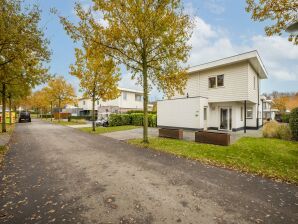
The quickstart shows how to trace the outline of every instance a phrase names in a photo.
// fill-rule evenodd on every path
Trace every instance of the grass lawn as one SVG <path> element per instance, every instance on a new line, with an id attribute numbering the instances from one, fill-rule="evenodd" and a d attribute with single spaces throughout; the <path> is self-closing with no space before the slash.
<path id="1" fill-rule="evenodd" d="M 96 131 L 94 132 L 93 132 L 91 127 L 84 128 L 80 128 L 80 130 L 81 130 L 88 133 L 101 134 L 111 132 L 121 131 L 135 129 L 140 127 L 136 126 L 128 125 L 126 126 L 122 126 L 106 127 L 96 127 Z"/>
<path id="2" fill-rule="evenodd" d="M 75 125 L 86 124 L 86 121 L 84 120 L 72 120 L 69 122 L 64 120 L 60 120 L 60 122 L 57 121 L 59 120 L 53 120 L 52 123 L 53 123 L 65 126 L 71 125 Z"/>
<path id="3" fill-rule="evenodd" d="M 8 149 L 8 147 L 4 146 L 0 146 L 0 165 L 1 165 L 3 158 L 5 154 Z M 11 125 L 7 124 L 6 126 L 7 132 L 10 136 L 11 135 L 14 129 L 14 124 Z M 0 138 L 2 134 L 4 134 L 0 132 Z M 1 132 L 1 128 L 0 126 L 0 130 Z"/>
<path id="4" fill-rule="evenodd" d="M 129 144 L 134 144 L 140 147 L 145 147 L 173 154 L 184 157 L 201 161 L 208 164 L 240 170 L 291 182 L 298 183 L 298 142 L 285 141 L 277 139 L 261 138 L 254 138 L 244 137 L 234 144 L 226 147 L 185 141 L 162 138 L 151 138 L 149 144 L 141 143 L 141 139 L 129 140 Z"/>

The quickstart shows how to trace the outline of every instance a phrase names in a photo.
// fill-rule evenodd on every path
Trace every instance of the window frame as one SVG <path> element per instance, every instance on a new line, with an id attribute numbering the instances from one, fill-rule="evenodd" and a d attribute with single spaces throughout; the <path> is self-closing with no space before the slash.
<path id="1" fill-rule="evenodd" d="M 209 89 L 213 89 L 217 87 L 217 77 L 215 76 L 212 76 L 208 77 L 208 87 Z M 215 80 L 214 83 L 214 87 L 211 87 L 210 84 L 210 79 L 214 79 Z"/>
<path id="2" fill-rule="evenodd" d="M 137 102 L 141 102 L 142 100 L 142 95 L 140 94 L 135 94 L 135 101 Z M 139 100 L 136 99 L 139 97 Z"/>
<path id="3" fill-rule="evenodd" d="M 217 75 L 216 78 L 216 86 L 218 87 L 224 87 L 225 86 L 224 83 L 225 84 L 224 77 L 225 77 L 224 74 L 219 74 L 221 75 Z M 218 77 L 221 76 L 223 77 L 222 83 L 223 81 L 223 84 L 221 86 L 218 85 Z"/>
<path id="4" fill-rule="evenodd" d="M 253 119 L 253 107 L 247 107 L 246 110 L 246 119 Z M 248 116 L 248 112 L 251 111 L 251 116 Z"/>

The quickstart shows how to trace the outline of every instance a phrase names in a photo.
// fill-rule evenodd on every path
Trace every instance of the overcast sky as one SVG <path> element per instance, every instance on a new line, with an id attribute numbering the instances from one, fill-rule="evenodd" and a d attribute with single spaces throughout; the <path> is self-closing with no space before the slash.
<path id="1" fill-rule="evenodd" d="M 268 72 L 269 78 L 261 83 L 261 92 L 284 91 L 298 91 L 298 46 L 295 46 L 287 41 L 287 36 L 266 37 L 264 33 L 264 23 L 255 22 L 250 19 L 250 15 L 245 10 L 245 0 L 184 0 L 184 5 L 187 12 L 193 16 L 195 20 L 195 27 L 191 41 L 192 49 L 189 60 L 189 65 L 195 65 L 252 50 L 258 50 Z M 31 3 L 36 1 L 40 6 L 42 10 L 42 17 L 41 26 L 46 28 L 45 32 L 46 36 L 51 42 L 50 47 L 53 53 L 50 65 L 52 73 L 62 75 L 75 86 L 77 92 L 79 88 L 79 83 L 77 79 L 69 75 L 69 65 L 74 63 L 74 45 L 71 39 L 67 35 L 56 17 L 49 12 L 52 7 L 57 8 L 60 13 L 66 16 L 72 21 L 76 21 L 76 17 L 73 10 L 75 0 L 41 0 L 27 1 Z M 123 68 L 122 73 L 121 87 L 140 89 L 130 78 L 130 76 Z M 160 98 L 161 94 L 156 90 L 152 90 L 151 95 L 152 100 Z M 78 1 L 86 6 L 90 5 L 91 0 Z"/>

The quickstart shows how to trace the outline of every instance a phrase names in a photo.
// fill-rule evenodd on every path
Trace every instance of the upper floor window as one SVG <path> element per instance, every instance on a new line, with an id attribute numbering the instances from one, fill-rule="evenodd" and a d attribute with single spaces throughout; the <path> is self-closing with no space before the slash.
<path id="1" fill-rule="evenodd" d="M 215 88 L 216 86 L 216 78 L 214 77 L 209 77 L 209 88 Z"/>
<path id="2" fill-rule="evenodd" d="M 253 82 L 254 87 L 254 91 L 256 88 L 256 77 L 254 75 L 254 81 L 253 79 L 254 84 Z"/>
<path id="3" fill-rule="evenodd" d="M 217 86 L 220 87 L 224 86 L 224 75 L 222 74 L 223 75 L 218 75 L 217 78 Z"/>
<path id="4" fill-rule="evenodd" d="M 97 100 L 97 105 L 99 105 L 99 100 Z"/>
<path id="5" fill-rule="evenodd" d="M 87 104 L 85 103 L 87 102 L 83 101 L 83 105 Z"/>
<path id="6" fill-rule="evenodd" d="M 123 92 L 123 100 L 127 100 L 127 92 Z"/>
<path id="7" fill-rule="evenodd" d="M 142 100 L 142 96 L 141 95 L 137 95 L 136 93 L 135 97 L 135 101 L 141 101 Z"/>
<path id="8" fill-rule="evenodd" d="M 224 75 L 222 74 L 220 75 L 218 75 L 214 77 L 209 77 L 209 88 L 223 87 L 224 85 Z"/>

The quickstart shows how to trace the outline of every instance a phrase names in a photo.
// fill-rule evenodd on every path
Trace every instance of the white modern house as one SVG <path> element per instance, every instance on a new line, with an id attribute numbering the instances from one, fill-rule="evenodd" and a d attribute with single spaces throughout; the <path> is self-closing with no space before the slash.
<path id="1" fill-rule="evenodd" d="M 257 51 L 252 51 L 192 67 L 188 71 L 188 80 L 184 91 L 184 95 L 177 94 L 170 99 L 158 101 L 157 108 L 157 123 L 159 127 L 180 128 L 198 130 L 212 130 L 235 131 L 250 129 L 257 129 L 262 126 L 262 108 L 259 91 L 261 79 L 267 79 L 267 72 Z"/>
<path id="2" fill-rule="evenodd" d="M 117 88 L 121 91 L 119 97 L 113 100 L 106 101 L 98 100 L 96 101 L 95 106 L 96 113 L 102 114 L 117 113 L 123 113 L 128 111 L 129 110 L 142 110 L 143 108 L 143 91 L 133 90 L 134 89 L 121 88 Z M 80 115 L 91 115 L 92 107 L 92 100 L 89 98 L 82 98 L 78 100 L 78 108 L 81 108 Z"/>
<path id="3" fill-rule="evenodd" d="M 275 119 L 275 115 L 280 111 L 277 109 L 272 108 L 272 103 L 273 103 L 271 99 L 266 98 L 265 96 L 261 96 L 262 108 L 263 120 L 273 120 Z"/>

